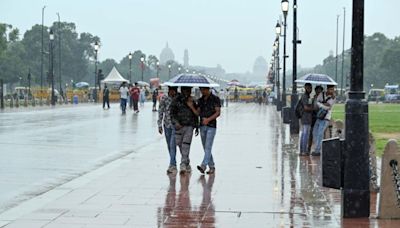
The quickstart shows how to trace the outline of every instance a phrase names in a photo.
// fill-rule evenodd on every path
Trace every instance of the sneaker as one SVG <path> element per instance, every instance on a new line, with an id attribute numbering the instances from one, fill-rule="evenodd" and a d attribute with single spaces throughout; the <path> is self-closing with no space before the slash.
<path id="1" fill-rule="evenodd" d="M 208 172 L 207 170 L 207 174 L 214 174 L 215 172 L 215 167 L 211 167 L 209 170 Z"/>
<path id="2" fill-rule="evenodd" d="M 180 174 L 185 174 L 187 170 L 186 167 L 187 166 L 183 164 L 181 165 L 180 166 Z"/>
<path id="3" fill-rule="evenodd" d="M 311 154 L 313 156 L 320 156 L 320 152 L 313 151 Z"/>
<path id="4" fill-rule="evenodd" d="M 167 174 L 173 174 L 177 172 L 177 170 L 176 166 L 171 166 L 173 165 L 169 166 L 169 168 L 167 170 Z"/>
<path id="5" fill-rule="evenodd" d="M 198 165 L 197 168 L 200 172 L 202 174 L 206 173 L 205 172 L 206 167 L 202 166 L 203 165 Z"/>

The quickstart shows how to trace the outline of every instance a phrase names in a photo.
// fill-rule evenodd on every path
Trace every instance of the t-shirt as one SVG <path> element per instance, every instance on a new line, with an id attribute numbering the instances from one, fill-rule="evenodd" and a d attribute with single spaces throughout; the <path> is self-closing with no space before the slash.
<path id="1" fill-rule="evenodd" d="M 198 101 L 198 105 L 200 109 L 200 123 L 202 126 L 202 119 L 210 117 L 216 113 L 216 110 L 214 110 L 218 107 L 221 107 L 221 103 L 220 98 L 212 94 L 206 100 L 204 96 L 202 96 Z M 207 126 L 215 128 L 217 127 L 217 121 L 215 120 L 211 120 Z"/>
<path id="2" fill-rule="evenodd" d="M 312 111 L 310 111 L 308 112 L 304 110 L 303 115 L 302 113 L 301 121 L 303 125 L 310 125 L 312 122 Z M 306 93 L 302 95 L 301 100 L 302 103 L 304 107 L 309 106 L 307 107 L 312 108 L 312 99 L 311 99 L 309 94 Z"/>
<path id="3" fill-rule="evenodd" d="M 120 97 L 123 99 L 127 99 L 128 97 L 128 93 L 129 91 L 127 87 L 121 87 L 119 91 L 120 91 Z"/>
<path id="4" fill-rule="evenodd" d="M 139 100 L 140 90 L 138 87 L 133 87 L 130 89 L 130 93 L 131 95 L 133 100 L 137 101 Z"/>

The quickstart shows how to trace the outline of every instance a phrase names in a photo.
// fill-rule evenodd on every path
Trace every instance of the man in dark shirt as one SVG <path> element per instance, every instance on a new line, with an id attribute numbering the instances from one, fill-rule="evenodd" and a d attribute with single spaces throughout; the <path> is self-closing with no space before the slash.
<path id="1" fill-rule="evenodd" d="M 209 169 L 208 174 L 215 174 L 215 165 L 214 160 L 212 154 L 212 148 L 214 139 L 216 134 L 217 120 L 216 120 L 220 115 L 221 103 L 219 98 L 211 93 L 210 88 L 200 88 L 202 96 L 198 101 L 198 107 L 197 111 L 200 117 L 200 131 L 202 143 L 204 151 L 204 157 L 201 165 L 197 166 L 198 169 L 203 175 L 208 165 Z"/>
<path id="2" fill-rule="evenodd" d="M 103 109 L 105 109 L 105 105 L 107 104 L 108 109 L 110 109 L 109 98 L 109 90 L 107 86 L 107 85 L 104 86 L 103 95 Z"/>
<path id="3" fill-rule="evenodd" d="M 198 122 L 197 105 L 194 101 L 191 95 L 191 87 L 181 87 L 181 94 L 178 94 L 173 100 L 171 104 L 170 114 L 172 123 L 175 127 L 175 133 L 176 145 L 180 148 L 181 156 L 180 173 L 183 174 L 187 172 L 191 172 L 190 160 L 189 158 L 190 148 L 192 140 L 193 134 L 193 130 L 196 129 L 196 137 L 198 134 Z"/>
<path id="4" fill-rule="evenodd" d="M 304 108 L 304 111 L 301 118 L 302 128 L 300 143 L 300 156 L 307 156 L 309 155 L 308 148 L 309 135 L 310 135 L 312 119 L 312 114 L 313 110 L 312 101 L 310 95 L 312 91 L 312 86 L 310 83 L 306 83 L 304 89 L 305 87 L 305 92 L 302 96 L 301 98 L 301 102 Z"/>

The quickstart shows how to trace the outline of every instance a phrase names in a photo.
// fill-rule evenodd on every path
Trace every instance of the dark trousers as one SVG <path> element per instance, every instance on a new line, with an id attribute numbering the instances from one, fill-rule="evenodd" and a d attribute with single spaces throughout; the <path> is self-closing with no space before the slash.
<path id="1" fill-rule="evenodd" d="M 107 107 L 110 108 L 109 99 L 110 98 L 103 97 L 103 108 L 105 108 L 106 103 L 107 105 Z"/>
<path id="2" fill-rule="evenodd" d="M 134 111 L 138 111 L 138 100 L 133 99 L 133 107 Z"/>

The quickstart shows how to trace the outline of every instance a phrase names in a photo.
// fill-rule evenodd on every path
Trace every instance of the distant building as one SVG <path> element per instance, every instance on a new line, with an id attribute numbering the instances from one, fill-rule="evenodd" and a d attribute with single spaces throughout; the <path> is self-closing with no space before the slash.
<path id="1" fill-rule="evenodd" d="M 201 72 L 215 76 L 220 77 L 224 77 L 226 72 L 225 71 L 219 63 L 216 67 L 212 67 L 196 66 L 191 66 L 190 68 L 199 72 Z"/>
<path id="2" fill-rule="evenodd" d="M 187 68 L 189 67 L 189 54 L 187 49 L 185 49 L 184 54 L 184 67 Z"/>
<path id="3" fill-rule="evenodd" d="M 261 56 L 259 56 L 255 61 L 254 65 L 253 66 L 253 75 L 257 78 L 265 78 L 268 72 L 268 65 L 266 59 Z"/>
<path id="4" fill-rule="evenodd" d="M 162 51 L 160 55 L 160 64 L 165 65 L 168 61 L 172 60 L 173 61 L 175 60 L 175 56 L 171 48 L 170 49 L 167 41 L 166 46 Z"/>

